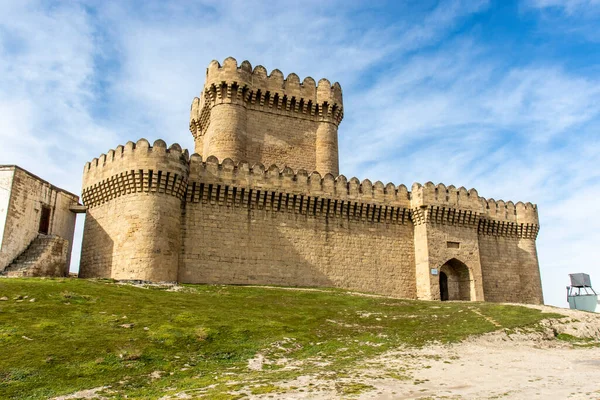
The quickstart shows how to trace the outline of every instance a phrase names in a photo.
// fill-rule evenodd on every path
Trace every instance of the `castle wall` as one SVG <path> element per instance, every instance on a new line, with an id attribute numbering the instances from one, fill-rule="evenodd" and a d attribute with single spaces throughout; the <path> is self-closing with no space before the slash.
<path id="1" fill-rule="evenodd" d="M 186 283 L 257 284 L 267 285 L 337 287 L 409 298 L 415 298 L 412 223 L 396 224 L 349 220 L 346 218 L 308 215 L 286 211 L 276 211 L 243 206 L 231 206 L 198 202 L 187 205 L 184 227 L 183 251 L 178 281 Z"/>
<path id="2" fill-rule="evenodd" d="M 464 188 L 457 189 L 453 186 L 436 185 L 429 182 L 424 185 L 414 184 L 411 193 L 412 218 L 415 224 L 415 233 L 416 273 L 418 298 L 440 300 L 439 274 L 442 268 L 448 261 L 455 260 L 465 265 L 468 270 L 470 291 L 469 296 L 471 300 L 484 301 L 484 293 L 482 282 L 481 262 L 479 255 L 478 227 L 482 211 L 481 199 L 474 189 L 468 191 Z"/>
<path id="3" fill-rule="evenodd" d="M 125 147 L 120 146 L 85 165 L 83 199 L 88 208 L 84 232 L 80 270 L 80 277 L 108 277 L 118 279 L 135 279 L 155 281 L 176 281 L 181 244 L 180 240 L 182 203 L 187 182 L 188 171 L 187 156 L 177 144 L 168 149 L 163 141 L 159 140 L 152 147 L 143 139 L 135 143 L 129 142 Z"/>
<path id="4" fill-rule="evenodd" d="M 32 174 L 16 166 L 1 167 L 4 172 L 12 171 L 13 176 L 10 188 L 10 198 L 4 228 L 4 237 L 0 253 L 0 269 L 5 269 L 19 254 L 23 252 L 36 237 L 39 232 L 42 210 L 45 206 L 50 209 L 49 229 L 48 234 L 56 235 L 68 241 L 67 260 L 64 273 L 68 273 L 68 267 L 72 246 L 75 224 L 75 214 L 71 212 L 70 207 L 77 204 L 79 199 L 76 195 L 69 193 L 54 186 Z"/>
<path id="5" fill-rule="evenodd" d="M 487 301 L 518 302 L 539 304 L 543 303 L 543 298 L 536 247 L 535 242 L 539 229 L 537 207 L 529 203 L 516 203 L 481 199 L 481 203 L 484 208 L 486 216 L 479 224 L 479 237 L 484 289 Z"/>
<path id="6" fill-rule="evenodd" d="M 536 248 L 534 239 L 481 235 L 479 239 L 480 243 L 480 256 L 482 261 L 484 290 L 488 301 L 509 302 L 517 302 L 537 304 L 543 304 L 543 300 Z"/>
<path id="7" fill-rule="evenodd" d="M 479 242 L 476 228 L 459 225 L 429 223 L 416 226 L 414 247 L 417 259 L 416 268 L 416 277 L 418 288 L 418 299 L 440 300 L 439 274 L 448 261 L 457 260 L 468 268 L 469 274 L 468 278 L 470 290 L 467 296 L 469 300 L 484 301 L 484 291 L 482 283 L 482 274 L 479 253 Z M 431 269 L 437 270 L 437 274 L 432 274 Z"/>
<path id="8" fill-rule="evenodd" d="M 280 167 L 288 166 L 294 170 L 304 169 L 311 172 L 317 170 L 316 159 L 316 134 L 318 122 L 304 119 L 289 115 L 283 116 L 257 110 L 248 110 L 248 151 L 245 159 L 251 165 L 261 163 L 266 166 L 276 165 Z"/>
<path id="9" fill-rule="evenodd" d="M 337 287 L 409 298 L 434 300 L 442 298 L 440 276 L 447 278 L 447 290 L 443 289 L 444 299 L 543 302 L 535 243 L 539 226 L 536 205 L 480 198 L 476 190 L 433 184 L 414 184 L 410 193 L 406 187 L 338 176 L 338 127 L 344 115 L 340 84 L 308 77 L 302 81 L 293 73 L 285 78 L 279 70 L 270 71 L 228 58 L 221 64 L 213 60 L 207 69 L 205 86 L 200 97 L 192 101 L 189 129 L 194 137 L 196 154 L 190 157 L 176 144 L 168 149 L 161 139 L 151 146 L 144 139 L 115 149 L 85 165 L 83 199 L 88 208 L 79 276 L 191 283 L 248 284 Z"/>
<path id="10" fill-rule="evenodd" d="M 332 286 L 393 295 L 411 298 L 415 298 L 414 273 L 413 230 L 408 211 L 408 193 L 405 187 L 384 186 L 380 181 L 373 185 L 368 179 L 361 183 L 354 178 L 348 181 L 343 175 L 335 179 L 330 175 L 296 173 L 288 168 L 281 170 L 275 167 L 265 170 L 260 164 L 250 168 L 248 164 L 235 164 L 227 159 L 221 164 L 212 156 L 205 163 L 195 154 L 190 161 L 190 172 L 183 225 L 183 245 L 179 277 L 180 282 L 199 283 L 267 284 L 303 286 Z"/>
<path id="11" fill-rule="evenodd" d="M 440 299 L 439 272 L 447 273 L 451 298 L 538 303 L 542 301 L 535 243 L 538 229 L 537 210 L 534 205 L 482 199 L 476 191 L 429 183 L 422 186 L 415 183 L 410 194 L 405 186 L 336 177 L 272 166 L 267 169 L 261 164 L 236 163 L 227 158 L 221 162 L 213 155 L 204 160 L 197 153 L 188 160 L 177 144 L 167 150 L 163 141 L 157 141 L 151 148 L 145 139 L 116 148 L 85 166 L 83 199 L 88 207 L 80 272 L 81 277 L 104 277 L 192 283 L 255 284 L 304 286 L 332 286 L 409 298 Z"/>

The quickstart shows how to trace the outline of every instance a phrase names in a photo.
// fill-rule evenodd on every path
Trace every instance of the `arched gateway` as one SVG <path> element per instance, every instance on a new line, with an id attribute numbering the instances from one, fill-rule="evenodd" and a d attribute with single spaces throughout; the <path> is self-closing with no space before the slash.
<path id="1" fill-rule="evenodd" d="M 441 301 L 450 300 L 458 300 L 469 301 L 473 299 L 472 292 L 472 277 L 468 267 L 464 263 L 454 258 L 445 263 L 440 269 L 439 277 L 440 297 Z"/>

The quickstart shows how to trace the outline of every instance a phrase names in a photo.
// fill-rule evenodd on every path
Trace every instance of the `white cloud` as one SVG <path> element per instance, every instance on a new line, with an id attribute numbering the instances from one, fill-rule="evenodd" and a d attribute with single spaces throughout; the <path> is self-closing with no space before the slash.
<path id="1" fill-rule="evenodd" d="M 352 155 L 346 168 L 351 168 L 386 161 L 408 152 L 417 145 L 426 148 L 446 148 L 456 155 L 468 150 L 476 160 L 497 151 L 500 145 L 515 158 L 533 152 L 535 154 L 552 147 L 557 140 L 568 140 L 573 131 L 600 116 L 600 81 L 569 74 L 560 68 L 539 66 L 508 67 L 490 57 L 481 49 L 468 42 L 460 42 L 435 52 L 411 57 L 381 75 L 377 81 L 363 93 L 353 93 L 353 97 L 346 100 L 347 120 L 341 126 L 342 151 Z M 440 169 L 439 173 L 448 178 L 449 169 Z M 351 149 L 364 148 L 358 155 Z"/>
<path id="2" fill-rule="evenodd" d="M 15 163 L 41 174 L 47 179 L 72 191 L 79 191 L 79 180 L 74 178 L 73 170 L 80 171 L 85 156 L 81 151 L 87 145 L 97 142 L 100 136 L 109 136 L 91 115 L 94 98 L 93 88 L 94 68 L 94 37 L 85 10 L 78 6 L 66 4 L 44 7 L 43 3 L 30 1 L 2 3 L 0 10 L 2 25 L 0 32 L 0 121 L 1 159 L 3 163 Z"/>
<path id="3" fill-rule="evenodd" d="M 522 11 L 534 11 L 539 19 L 538 28 L 543 34 L 563 38 L 568 35 L 573 38 L 582 39 L 595 43 L 600 42 L 600 33 L 598 29 L 598 24 L 600 21 L 600 0 L 528 0 L 523 2 Z"/>
<path id="4" fill-rule="evenodd" d="M 324 77 L 342 82 L 345 89 L 350 88 L 360 80 L 363 73 L 388 58 L 435 42 L 462 17 L 481 10 L 488 1 L 468 2 L 452 1 L 439 6 L 416 27 L 403 20 L 389 26 L 367 26 L 351 18 L 352 7 L 346 2 L 275 3 L 273 2 L 210 2 L 210 9 L 160 6 L 158 21 L 149 24 L 144 12 L 116 6 L 102 12 L 102 18 L 115 28 L 109 35 L 121 55 L 120 69 L 111 83 L 113 112 L 111 122 L 115 127 L 121 125 L 129 136 L 142 134 L 150 139 L 166 137 L 169 142 L 177 141 L 186 147 L 192 146 L 191 137 L 187 131 L 190 100 L 199 93 L 203 84 L 205 69 L 211 59 L 221 60 L 232 55 L 240 61 L 247 59 L 264 65 L 270 70 L 277 68 L 287 74 L 294 72 L 302 78 L 310 75 L 317 80 Z M 399 42 L 393 38 L 400 32 L 403 40 Z"/>
<path id="5" fill-rule="evenodd" d="M 529 0 L 525 2 L 530 7 L 543 9 L 548 8 L 553 8 L 560 9 L 564 10 L 567 14 L 572 14 L 578 12 L 584 12 L 594 8 L 600 6 L 600 0 Z"/>

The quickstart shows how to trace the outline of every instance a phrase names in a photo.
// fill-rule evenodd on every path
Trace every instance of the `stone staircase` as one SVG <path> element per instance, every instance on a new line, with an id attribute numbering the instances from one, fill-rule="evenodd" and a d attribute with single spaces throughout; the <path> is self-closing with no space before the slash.
<path id="1" fill-rule="evenodd" d="M 39 234 L 20 255 L 7 267 L 2 271 L 0 271 L 0 275 L 11 277 L 53 276 L 65 276 L 67 272 L 67 267 L 68 241 L 60 237 L 53 235 Z"/>

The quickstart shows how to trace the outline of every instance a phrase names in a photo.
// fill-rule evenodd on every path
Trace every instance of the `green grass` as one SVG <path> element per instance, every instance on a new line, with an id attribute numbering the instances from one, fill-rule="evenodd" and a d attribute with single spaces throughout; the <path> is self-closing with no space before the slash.
<path id="1" fill-rule="evenodd" d="M 210 398 L 239 398 L 243 393 L 284 391 L 275 382 L 291 379 L 309 373 L 322 372 L 339 376 L 365 359 L 402 345 L 421 346 L 431 341 L 450 342 L 460 341 L 468 336 L 505 328 L 533 328 L 543 318 L 558 317 L 527 308 L 486 303 L 453 303 L 424 302 L 352 295 L 340 290 L 300 291 L 257 287 L 190 285 L 178 293 L 155 288 L 145 289 L 111 282 L 70 279 L 0 279 L 0 297 L 7 296 L 9 301 L 0 301 L 0 399 L 40 399 L 103 386 L 111 387 L 104 395 L 119 398 L 155 398 L 184 391 L 192 395 Z M 248 363 L 258 352 L 271 361 L 285 357 L 290 362 L 298 362 L 299 369 L 287 370 L 275 363 L 265 364 L 262 372 L 248 369 Z"/>
<path id="2" fill-rule="evenodd" d="M 566 333 L 561 333 L 556 336 L 556 339 L 567 342 L 571 344 L 575 347 L 600 347 L 600 343 L 592 338 L 586 338 L 576 337 Z"/>

